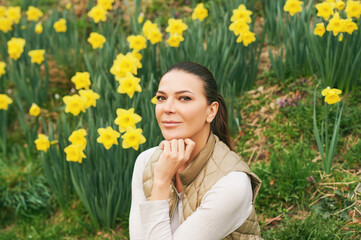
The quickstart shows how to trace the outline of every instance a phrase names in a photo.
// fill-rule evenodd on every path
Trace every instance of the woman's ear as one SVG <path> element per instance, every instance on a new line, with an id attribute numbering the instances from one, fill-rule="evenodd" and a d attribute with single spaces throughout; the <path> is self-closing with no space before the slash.
<path id="1" fill-rule="evenodd" d="M 211 123 L 215 117 L 218 111 L 219 103 L 217 102 L 213 102 L 212 104 L 208 106 L 209 110 L 208 115 L 206 119 L 207 124 L 208 123 Z"/>

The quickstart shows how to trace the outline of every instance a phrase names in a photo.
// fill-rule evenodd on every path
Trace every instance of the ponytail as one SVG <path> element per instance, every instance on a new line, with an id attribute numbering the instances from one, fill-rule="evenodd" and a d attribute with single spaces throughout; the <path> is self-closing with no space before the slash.
<path id="1" fill-rule="evenodd" d="M 229 131 L 228 123 L 228 119 L 227 108 L 223 97 L 218 93 L 217 98 L 218 105 L 219 105 L 217 114 L 211 123 L 211 130 L 214 134 L 218 136 L 219 139 L 223 142 L 232 150 L 233 150 L 233 143 L 232 143 Z"/>

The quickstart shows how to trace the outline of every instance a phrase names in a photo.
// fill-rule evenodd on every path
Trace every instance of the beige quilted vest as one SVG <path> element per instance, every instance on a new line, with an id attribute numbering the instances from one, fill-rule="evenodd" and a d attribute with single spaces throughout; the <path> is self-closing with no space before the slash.
<path id="1" fill-rule="evenodd" d="M 253 194 L 253 204 L 260 187 L 261 181 L 255 174 L 251 172 L 247 164 L 242 161 L 237 154 L 229 149 L 223 142 L 219 140 L 217 136 L 211 133 L 206 145 L 202 150 L 180 175 L 180 179 L 182 183 L 182 191 L 181 196 L 183 207 L 181 222 L 185 221 L 200 205 L 203 197 L 208 190 L 221 178 L 231 172 L 235 171 L 239 171 L 247 173 L 251 179 Z M 223 239 L 231 240 L 261 240 L 259 223 L 253 207 L 251 214 L 241 226 Z M 153 176 L 154 168 L 162 152 L 161 148 L 157 148 L 146 165 L 143 175 L 143 187 L 146 198 L 150 199 L 153 183 Z M 169 214 L 171 219 L 176 207 L 178 198 L 173 180 L 170 187 L 169 206 L 170 204 Z"/>

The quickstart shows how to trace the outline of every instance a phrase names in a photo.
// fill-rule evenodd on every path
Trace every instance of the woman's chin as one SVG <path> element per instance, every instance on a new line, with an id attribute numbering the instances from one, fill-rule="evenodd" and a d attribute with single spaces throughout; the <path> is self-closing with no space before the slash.
<path id="1" fill-rule="evenodd" d="M 186 136 L 182 134 L 163 134 L 164 139 L 168 141 L 170 141 L 174 139 L 185 139 L 190 137 L 188 136 Z"/>

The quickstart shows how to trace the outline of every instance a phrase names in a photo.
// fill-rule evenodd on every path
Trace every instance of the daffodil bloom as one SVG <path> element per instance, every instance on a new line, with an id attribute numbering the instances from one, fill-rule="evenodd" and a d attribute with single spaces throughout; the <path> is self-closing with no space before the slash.
<path id="1" fill-rule="evenodd" d="M 79 129 L 74 131 L 73 131 L 69 138 L 68 139 L 72 144 L 76 145 L 80 145 L 82 148 L 83 151 L 86 148 L 87 142 L 87 141 L 85 137 L 87 134 L 86 130 L 84 129 Z"/>
<path id="2" fill-rule="evenodd" d="M 94 32 L 93 32 L 89 34 L 91 35 L 90 36 L 87 40 L 92 46 L 93 49 L 102 48 L 103 48 L 103 44 L 106 42 L 106 38 L 102 35 L 98 33 Z"/>
<path id="3" fill-rule="evenodd" d="M 343 34 L 342 32 L 339 36 L 338 40 L 340 41 L 338 42 L 342 42 L 343 40 Z"/>
<path id="4" fill-rule="evenodd" d="M 347 19 L 344 21 L 343 28 L 344 28 L 343 31 L 349 33 L 347 34 L 351 34 L 354 32 L 352 31 L 358 30 L 358 28 L 357 24 L 352 21 L 352 19 Z"/>
<path id="5" fill-rule="evenodd" d="M 245 32 L 248 32 L 249 30 L 249 26 L 245 21 L 244 19 L 240 19 L 230 24 L 229 29 L 229 30 L 233 31 L 236 36 L 238 36 Z"/>
<path id="6" fill-rule="evenodd" d="M 67 96 L 63 97 L 63 100 L 66 105 L 65 110 L 66 113 L 71 113 L 75 116 L 76 116 L 81 112 L 85 112 L 85 99 L 80 96 L 76 94 L 72 96 Z"/>
<path id="7" fill-rule="evenodd" d="M 347 3 L 347 7 L 346 5 L 345 11 L 347 14 L 347 18 L 353 18 L 351 17 L 360 18 L 361 12 L 361 3 L 360 1 L 356 1 L 348 0 Z"/>
<path id="8" fill-rule="evenodd" d="M 158 29 L 154 29 L 150 30 L 148 38 L 153 45 L 157 43 L 162 41 L 162 35 L 159 29 L 157 28 Z"/>
<path id="9" fill-rule="evenodd" d="M 40 65 L 44 60 L 44 58 L 45 50 L 39 49 L 41 50 L 32 50 L 28 52 L 28 54 L 31 58 L 31 62 L 34 63 L 36 63 Z"/>
<path id="10" fill-rule="evenodd" d="M 141 54 L 135 50 L 134 49 L 131 53 L 132 55 L 140 61 L 142 60 L 142 54 Z"/>
<path id="11" fill-rule="evenodd" d="M 5 33 L 9 32 L 9 31 L 13 30 L 12 25 L 13 27 L 13 21 L 10 19 L 4 17 L 0 17 L 0 31 L 4 32 Z"/>
<path id="12" fill-rule="evenodd" d="M 322 17 L 327 21 L 334 12 L 333 13 L 334 8 L 334 4 L 329 2 L 322 2 L 324 3 L 319 3 L 315 5 L 316 8 L 318 12 L 317 11 L 317 16 Z"/>
<path id="13" fill-rule="evenodd" d="M 72 6 L 72 4 L 71 3 L 67 3 L 65 7 L 67 10 L 70 10 Z"/>
<path id="14" fill-rule="evenodd" d="M 36 145 L 36 149 L 39 151 L 43 151 L 46 152 L 50 146 L 50 141 L 49 141 L 47 136 L 43 134 L 39 134 L 37 139 L 34 141 Z"/>
<path id="15" fill-rule="evenodd" d="M 203 3 L 199 3 L 199 5 L 198 3 L 193 11 L 192 16 L 192 17 L 193 20 L 200 19 L 198 20 L 203 21 L 208 15 L 208 11 L 205 7 L 204 9 L 204 5 Z"/>
<path id="16" fill-rule="evenodd" d="M 88 13 L 88 17 L 92 18 L 95 23 L 101 22 L 99 21 L 105 22 L 107 19 L 106 14 L 107 16 L 107 11 L 100 5 L 95 5 Z"/>
<path id="17" fill-rule="evenodd" d="M 69 161 L 75 162 L 82 163 L 83 158 L 86 158 L 86 156 L 83 151 L 83 146 L 74 144 L 72 144 L 65 148 L 64 147 L 64 151 L 66 154 L 66 160 Z"/>
<path id="18" fill-rule="evenodd" d="M 79 92 L 80 96 L 84 98 L 85 99 L 84 103 L 84 107 L 87 109 L 92 106 L 95 107 L 96 107 L 96 100 L 100 98 L 100 95 L 96 93 L 89 89 L 90 90 L 80 90 Z"/>
<path id="19" fill-rule="evenodd" d="M 137 69 L 143 67 L 137 57 L 135 57 L 132 53 L 128 53 L 124 55 L 120 53 L 113 62 L 113 64 L 110 70 L 111 73 L 115 76 L 116 80 L 118 80 L 125 77 L 128 72 L 133 74 L 136 75 L 137 73 Z"/>
<path id="20" fill-rule="evenodd" d="M 180 36 L 182 35 L 184 31 L 188 29 L 188 26 L 181 20 L 183 19 L 178 19 L 170 18 L 168 21 L 168 25 L 166 29 L 166 32 L 168 32 L 173 35 L 174 34 L 178 34 L 178 36 Z"/>
<path id="21" fill-rule="evenodd" d="M 248 31 L 243 32 L 241 35 L 240 34 L 236 41 L 238 43 L 242 42 L 245 47 L 246 45 L 246 47 L 251 43 L 255 41 L 256 41 L 255 34 L 255 33 Z"/>
<path id="22" fill-rule="evenodd" d="M 1 77 L 1 76 L 5 74 L 6 72 L 5 67 L 6 69 L 6 63 L 1 61 L 0 62 L 0 79 Z"/>
<path id="23" fill-rule="evenodd" d="M 4 94 L 0 94 L 0 111 L 1 109 L 4 110 L 8 110 L 8 105 L 13 103 L 13 100 L 11 98 Z"/>
<path id="24" fill-rule="evenodd" d="M 171 34 L 171 36 L 169 37 L 167 41 L 169 45 L 169 46 L 174 47 L 179 47 L 180 43 L 180 42 L 184 41 L 184 40 L 183 36 L 176 34 Z"/>
<path id="25" fill-rule="evenodd" d="M 138 17 L 137 21 L 140 25 L 144 20 L 144 15 L 142 12 Z"/>
<path id="26" fill-rule="evenodd" d="M 144 36 L 146 36 L 149 40 L 149 35 L 151 30 L 155 29 L 159 29 L 158 28 L 157 24 L 153 23 L 149 20 L 146 20 L 146 21 L 143 26 L 142 29 L 142 30 L 144 34 Z"/>
<path id="27" fill-rule="evenodd" d="M 133 49 L 137 51 L 139 51 L 147 47 L 146 42 L 146 38 L 141 35 L 131 35 L 127 37 L 127 41 L 129 44 L 131 49 Z"/>
<path id="28" fill-rule="evenodd" d="M 43 17 L 44 14 L 43 13 L 41 10 L 35 7 L 31 6 L 30 5 L 26 13 L 27 17 L 28 20 L 31 21 L 38 21 L 39 19 L 39 18 Z"/>
<path id="29" fill-rule="evenodd" d="M 114 130 L 110 127 L 105 128 L 100 128 L 97 130 L 99 135 L 101 135 L 97 138 L 97 142 L 100 143 L 102 143 L 107 150 L 111 148 L 114 145 L 112 144 L 118 145 L 118 141 L 116 140 L 120 137 L 120 133 Z"/>
<path id="30" fill-rule="evenodd" d="M 20 38 L 10 38 L 12 39 L 7 42 L 8 49 L 8 53 L 10 57 L 11 58 L 15 60 L 16 60 L 20 57 L 24 50 L 24 47 L 26 42 L 24 39 Z"/>
<path id="31" fill-rule="evenodd" d="M 116 112 L 117 113 L 117 117 L 114 121 L 114 123 L 118 125 L 120 133 L 122 133 L 126 131 L 128 126 L 131 126 L 135 128 L 137 123 L 141 121 L 142 119 L 139 115 L 134 113 L 134 108 L 131 108 L 128 110 L 120 108 L 118 108 Z"/>
<path id="32" fill-rule="evenodd" d="M 233 15 L 232 15 L 230 20 L 233 22 L 234 22 L 241 19 L 245 21 L 243 22 L 250 23 L 252 22 L 251 16 L 252 14 L 252 11 L 246 9 L 246 6 L 244 4 L 240 4 L 238 8 L 233 10 Z"/>
<path id="33" fill-rule="evenodd" d="M 142 90 L 142 89 L 139 83 L 141 79 L 134 76 L 130 73 L 128 72 L 124 78 L 121 78 L 117 81 L 119 82 L 119 86 L 117 90 L 117 91 L 122 94 L 126 93 L 131 99 L 133 97 L 135 92 L 141 92 Z"/>
<path id="34" fill-rule="evenodd" d="M 108 10 L 112 10 L 113 8 L 112 4 L 114 3 L 114 0 L 97 0 L 97 4 L 101 6 L 103 9 Z"/>
<path id="35" fill-rule="evenodd" d="M 145 143 L 146 141 L 145 137 L 142 134 L 142 129 L 137 129 L 133 127 L 129 126 L 127 129 L 126 133 L 122 136 L 123 141 L 122 142 L 122 147 L 125 149 L 127 149 L 131 147 L 135 150 L 137 151 L 139 149 L 139 145 Z"/>
<path id="36" fill-rule="evenodd" d="M 21 16 L 21 8 L 18 6 L 14 7 L 8 7 L 7 11 L 6 9 L 6 14 L 7 18 L 11 20 L 15 23 L 18 24 L 20 20 Z"/>
<path id="37" fill-rule="evenodd" d="M 152 105 L 153 104 L 157 104 L 157 96 L 154 96 L 151 100 Z"/>
<path id="38" fill-rule="evenodd" d="M 335 7 L 339 10 L 341 10 L 345 8 L 345 3 L 343 1 L 339 0 L 340 1 L 335 2 Z"/>
<path id="39" fill-rule="evenodd" d="M 90 78 L 90 74 L 87 72 L 76 72 L 76 73 L 71 79 L 71 80 L 75 85 L 76 90 L 78 90 L 83 88 L 88 90 L 91 84 Z"/>
<path id="40" fill-rule="evenodd" d="M 328 31 L 332 31 L 334 36 L 336 36 L 341 32 L 344 30 L 344 23 L 345 23 L 343 19 L 340 19 L 339 14 L 338 12 L 334 14 L 333 18 L 331 18 L 327 26 L 326 30 Z"/>
<path id="41" fill-rule="evenodd" d="M 53 24 L 53 28 L 54 28 L 56 32 L 65 32 L 67 31 L 66 20 L 63 18 L 57 21 Z"/>
<path id="42" fill-rule="evenodd" d="M 283 8 L 284 11 L 287 12 L 292 16 L 297 13 L 300 12 L 302 12 L 303 8 L 302 9 L 303 2 L 299 0 L 287 0 Z"/>
<path id="43" fill-rule="evenodd" d="M 37 23 L 35 26 L 35 31 L 37 34 L 41 34 L 43 31 L 43 27 L 41 23 Z"/>
<path id="44" fill-rule="evenodd" d="M 0 18 L 7 16 L 6 15 L 6 10 L 7 10 L 5 6 L 1 6 L 0 4 Z"/>
<path id="45" fill-rule="evenodd" d="M 328 87 L 321 92 L 322 96 L 325 96 L 325 102 L 329 104 L 334 104 L 340 101 L 340 97 L 338 95 L 342 93 L 342 91 L 338 89 L 334 88 L 332 88 Z"/>
<path id="46" fill-rule="evenodd" d="M 314 35 L 317 35 L 321 37 L 324 35 L 325 31 L 324 23 L 317 23 L 315 28 L 314 31 Z"/>
<path id="47" fill-rule="evenodd" d="M 32 104 L 31 108 L 30 106 L 29 114 L 32 116 L 36 117 L 41 113 L 41 109 L 40 108 L 37 104 L 33 103 Z"/>

